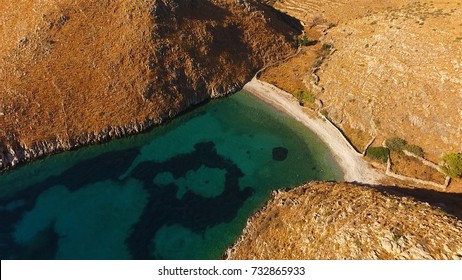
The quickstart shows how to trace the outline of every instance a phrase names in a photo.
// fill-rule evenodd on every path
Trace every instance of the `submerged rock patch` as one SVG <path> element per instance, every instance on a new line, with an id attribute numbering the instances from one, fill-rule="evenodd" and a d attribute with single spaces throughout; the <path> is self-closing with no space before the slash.
<path id="1" fill-rule="evenodd" d="M 276 161 L 282 161 L 286 160 L 286 159 L 288 155 L 288 149 L 283 147 L 274 147 L 272 151 L 272 159 Z"/>

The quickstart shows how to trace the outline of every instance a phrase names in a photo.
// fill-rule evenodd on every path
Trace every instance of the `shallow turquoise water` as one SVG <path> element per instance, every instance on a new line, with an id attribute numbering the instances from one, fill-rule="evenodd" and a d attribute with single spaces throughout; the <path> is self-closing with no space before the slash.
<path id="1" fill-rule="evenodd" d="M 265 203 L 272 190 L 282 187 L 291 187 L 310 180 L 339 180 L 343 174 L 322 142 L 300 124 L 244 92 L 211 102 L 183 115 L 168 123 L 147 133 L 49 157 L 0 176 L 0 259 L 217 259 L 237 239 L 250 215 Z"/>

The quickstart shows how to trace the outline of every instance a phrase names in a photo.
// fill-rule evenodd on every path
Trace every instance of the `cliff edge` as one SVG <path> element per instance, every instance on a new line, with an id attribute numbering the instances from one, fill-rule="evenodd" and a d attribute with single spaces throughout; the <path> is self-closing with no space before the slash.
<path id="1" fill-rule="evenodd" d="M 241 238 L 235 245 L 227 251 L 227 258 L 232 259 L 458 259 L 462 259 L 462 222 L 427 203 L 419 202 L 405 196 L 399 197 L 374 188 L 345 183 L 311 183 L 289 191 L 275 191 L 272 198 L 264 208 L 250 219 Z"/>
<path id="2" fill-rule="evenodd" d="M 139 132 L 158 124 L 203 101 L 237 91 L 267 62 L 286 56 L 294 51 L 293 38 L 299 32 L 297 26 L 288 26 L 286 17 L 267 6 L 252 0 L 169 0 L 101 1 L 97 3 L 82 0 L 34 1 L 22 1 L 4 0 L 0 4 L 0 84 L 0 170 L 44 155 Z"/>

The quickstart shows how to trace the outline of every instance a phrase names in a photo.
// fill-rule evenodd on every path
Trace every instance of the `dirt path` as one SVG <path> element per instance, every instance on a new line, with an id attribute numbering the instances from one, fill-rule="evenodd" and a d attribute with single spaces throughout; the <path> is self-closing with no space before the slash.
<path id="1" fill-rule="evenodd" d="M 291 116 L 302 123 L 316 134 L 322 141 L 326 143 L 332 153 L 344 172 L 344 180 L 352 182 L 354 181 L 362 183 L 375 184 L 384 176 L 371 168 L 362 158 L 348 143 L 341 133 L 328 123 L 321 119 L 314 119 L 306 114 L 299 105 L 297 100 L 290 94 L 277 88 L 272 85 L 255 78 L 245 85 L 244 89 L 267 103 Z"/>

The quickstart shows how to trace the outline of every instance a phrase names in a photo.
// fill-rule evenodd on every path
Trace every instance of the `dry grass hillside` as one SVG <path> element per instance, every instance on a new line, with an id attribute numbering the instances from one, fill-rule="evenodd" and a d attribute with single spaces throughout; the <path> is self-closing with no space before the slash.
<path id="1" fill-rule="evenodd" d="M 375 12 L 381 11 L 391 7 L 403 5 L 403 3 L 414 2 L 414 0 L 389 0 L 385 1 L 363 0 L 350 1 L 348 0 L 323 0 L 319 1 L 315 0 L 277 0 L 273 1 L 269 1 L 274 7 L 303 21 L 307 27 L 321 23 L 327 23 L 341 24 L 353 19 Z"/>
<path id="2" fill-rule="evenodd" d="M 210 98 L 236 91 L 266 62 L 284 57 L 293 51 L 293 37 L 299 31 L 288 26 L 282 15 L 256 1 L 208 0 L 204 1 L 166 0 L 102 1 L 68 0 L 23 1 L 1 0 L 0 8 L 0 169 L 49 153 L 106 140 L 110 138 L 140 131 L 174 116 L 187 108 Z"/>
<path id="3" fill-rule="evenodd" d="M 404 196 L 396 196 L 373 188 L 349 184 L 327 183 L 311 183 L 292 190 L 274 192 L 271 200 L 262 210 L 249 220 L 242 237 L 227 253 L 229 259 L 458 259 L 462 259 L 462 222 L 427 203 L 419 202 Z"/>
<path id="4" fill-rule="evenodd" d="M 325 62 L 317 73 L 320 79 L 319 86 L 325 89 L 318 95 L 326 104 L 329 115 L 334 122 L 347 130 L 351 128 L 363 134 L 378 135 L 378 145 L 386 138 L 398 136 L 422 147 L 429 159 L 436 161 L 447 151 L 462 151 L 462 6 L 460 0 L 451 3 L 433 3 L 417 2 L 350 21 L 347 25 L 334 28 L 328 32 L 328 40 L 332 40 L 336 51 Z"/>
<path id="5" fill-rule="evenodd" d="M 439 162 L 443 154 L 449 151 L 462 151 L 462 3 L 458 1 L 396 0 L 384 1 L 362 0 L 356 1 L 274 0 L 267 3 L 303 21 L 309 43 L 302 47 L 298 55 L 264 71 L 259 77 L 295 95 L 302 90 L 314 101 L 305 105 L 325 115 L 339 127 L 354 146 L 360 151 L 375 136 L 374 146 L 381 146 L 384 140 L 397 136 L 424 148 L 424 158 Z M 277 191 L 266 205 L 249 220 L 242 236 L 225 256 L 232 259 L 462 259 L 462 195 L 455 193 L 461 191 L 461 179 L 455 180 L 446 190 L 409 180 L 387 177 L 381 186 L 372 187 L 343 183 L 311 183 L 289 191 Z M 446 178 L 432 164 L 402 153 L 392 152 L 390 170 L 396 174 L 441 184 Z M 385 165 L 371 160 L 373 166 L 385 172 Z M 395 184 L 407 187 L 390 187 Z"/>
<path id="6" fill-rule="evenodd" d="M 303 47 L 299 55 L 264 72 L 261 78 L 291 93 L 301 89 L 309 93 L 316 102 L 308 106 L 321 112 L 337 125 L 357 149 L 362 152 L 372 139 L 376 138 L 372 146 L 381 146 L 384 140 L 399 136 L 410 144 L 423 148 L 423 157 L 438 164 L 445 153 L 462 151 L 462 3 L 458 1 L 402 0 L 378 1 L 368 0 L 352 1 L 274 0 L 273 6 L 304 21 L 306 34 L 315 44 Z M 410 157 L 392 158 L 396 173 L 441 184 L 445 177 L 436 170 L 420 163 Z M 460 192 L 462 188 L 461 180 L 453 180 L 448 190 Z"/>

